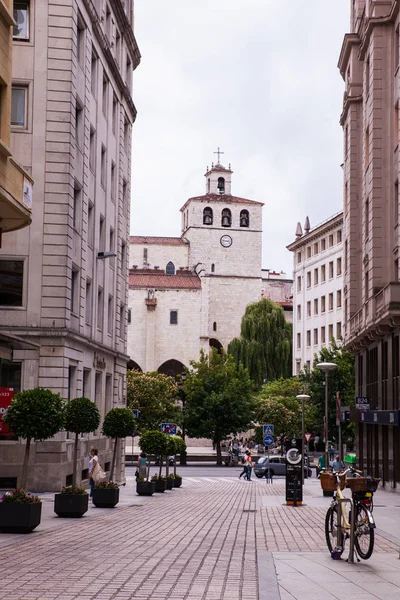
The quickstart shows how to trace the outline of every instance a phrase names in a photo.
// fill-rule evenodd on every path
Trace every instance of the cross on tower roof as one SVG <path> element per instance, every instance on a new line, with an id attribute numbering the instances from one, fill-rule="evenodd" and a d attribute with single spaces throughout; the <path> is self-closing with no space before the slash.
<path id="1" fill-rule="evenodd" d="M 225 153 L 221 151 L 220 150 L 219 146 L 218 149 L 216 152 L 213 153 L 218 155 L 218 163 L 220 163 L 220 155 Z"/>

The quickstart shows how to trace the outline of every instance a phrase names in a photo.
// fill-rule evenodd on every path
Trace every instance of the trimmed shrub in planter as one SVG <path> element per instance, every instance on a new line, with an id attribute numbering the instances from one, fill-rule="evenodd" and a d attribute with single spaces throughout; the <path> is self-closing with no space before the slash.
<path id="1" fill-rule="evenodd" d="M 118 485 L 112 482 L 104 483 L 97 484 L 93 492 L 93 503 L 96 507 L 105 508 L 114 508 L 119 501 L 119 489 Z"/>
<path id="2" fill-rule="evenodd" d="M 140 438 L 140 449 L 148 455 L 160 456 L 163 457 L 165 453 L 167 435 L 157 430 L 151 430 L 143 433 Z M 150 461 L 148 458 L 147 465 L 147 478 L 149 481 L 150 469 Z M 162 471 L 162 467 L 163 461 L 161 458 L 158 478 L 159 476 L 161 479 Z"/>
<path id="3" fill-rule="evenodd" d="M 77 487 L 74 494 L 71 486 L 63 488 L 61 493 L 55 495 L 54 511 L 59 517 L 66 518 L 80 518 L 88 511 L 88 499 L 89 497 L 87 493 L 83 488 Z"/>
<path id="4" fill-rule="evenodd" d="M 154 481 L 146 481 L 142 479 L 138 478 L 137 480 L 136 491 L 138 495 L 143 496 L 150 496 L 154 494 L 156 485 Z"/>
<path id="5" fill-rule="evenodd" d="M 135 419 L 134 419 L 132 411 L 126 408 L 113 408 L 105 416 L 103 424 L 102 434 L 106 436 L 114 439 L 114 447 L 110 475 L 110 481 L 112 481 L 114 476 L 114 471 L 119 438 L 125 438 L 132 435 L 136 427 Z"/>
<path id="6" fill-rule="evenodd" d="M 182 484 L 182 477 L 180 475 L 176 475 L 174 479 L 174 487 L 176 488 L 180 488 Z"/>
<path id="7" fill-rule="evenodd" d="M 4 494 L 0 503 L 0 531 L 4 533 L 30 533 L 40 524 L 42 504 L 39 498 L 26 493 L 22 490 L 16 490 L 12 492 Z"/>
<path id="8" fill-rule="evenodd" d="M 167 480 L 162 477 L 157 476 L 153 476 L 151 481 L 155 483 L 155 492 L 158 493 L 163 493 L 166 491 L 167 487 Z"/>
<path id="9" fill-rule="evenodd" d="M 174 477 L 171 473 L 166 479 L 167 486 L 167 490 L 172 490 L 174 487 Z"/>

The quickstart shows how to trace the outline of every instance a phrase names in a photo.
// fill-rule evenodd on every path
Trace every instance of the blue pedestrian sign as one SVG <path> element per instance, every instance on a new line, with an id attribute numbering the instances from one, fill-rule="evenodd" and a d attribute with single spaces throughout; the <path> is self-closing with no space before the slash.
<path id="1" fill-rule="evenodd" d="M 274 441 L 274 437 L 271 435 L 268 434 L 264 436 L 264 446 L 270 447 L 269 446 L 273 445 Z"/>
<path id="2" fill-rule="evenodd" d="M 137 418 L 138 420 L 139 416 L 140 411 L 137 409 L 132 409 L 133 415 L 136 420 Z"/>
<path id="3" fill-rule="evenodd" d="M 174 435 L 176 435 L 177 431 L 177 425 L 174 423 L 162 423 L 161 425 L 161 429 L 163 433 Z"/>
<path id="4" fill-rule="evenodd" d="M 263 436 L 269 435 L 273 436 L 274 434 L 274 425 L 270 424 L 264 424 L 263 427 Z"/>

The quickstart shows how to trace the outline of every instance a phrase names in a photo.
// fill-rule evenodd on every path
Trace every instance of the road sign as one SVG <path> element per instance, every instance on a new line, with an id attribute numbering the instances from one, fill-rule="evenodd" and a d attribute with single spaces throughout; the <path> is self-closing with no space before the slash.
<path id="1" fill-rule="evenodd" d="M 274 441 L 274 437 L 272 435 L 266 434 L 268 435 L 264 435 L 264 446 L 268 446 L 266 447 L 273 445 Z"/>
<path id="2" fill-rule="evenodd" d="M 274 425 L 270 424 L 264 424 L 263 427 L 263 436 L 269 435 L 273 436 L 274 434 Z"/>
<path id="3" fill-rule="evenodd" d="M 369 410 L 370 408 L 369 399 L 366 397 L 356 397 L 356 399 L 355 404 L 357 409 L 362 410 Z"/>
<path id="4" fill-rule="evenodd" d="M 161 429 L 163 433 L 174 435 L 176 435 L 177 429 L 177 425 L 174 423 L 162 423 L 161 425 Z"/>
<path id="5" fill-rule="evenodd" d="M 310 439 L 311 439 L 312 435 L 311 433 L 305 433 L 305 438 L 307 443 L 309 443 Z"/>
<path id="6" fill-rule="evenodd" d="M 139 417 L 140 411 L 137 409 L 132 409 L 133 415 L 135 419 L 138 419 Z"/>

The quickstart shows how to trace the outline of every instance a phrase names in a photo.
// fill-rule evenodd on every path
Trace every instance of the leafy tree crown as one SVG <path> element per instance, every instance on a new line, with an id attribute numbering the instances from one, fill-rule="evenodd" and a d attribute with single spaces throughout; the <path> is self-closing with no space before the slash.
<path id="1" fill-rule="evenodd" d="M 66 406 L 65 429 L 78 434 L 83 433 L 87 433 L 95 431 L 99 427 L 100 421 L 100 413 L 98 408 L 89 398 L 83 397 L 78 397 L 69 401 Z"/>
<path id="2" fill-rule="evenodd" d="M 117 407 L 110 410 L 106 415 L 103 423 L 102 434 L 112 438 L 123 438 L 131 435 L 135 429 L 135 420 L 131 410 L 124 408 Z"/>
<path id="3" fill-rule="evenodd" d="M 65 403 L 59 394 L 53 393 L 51 390 L 43 388 L 34 388 L 16 394 L 3 419 L 8 425 L 10 429 L 16 436 L 24 438 L 33 438 L 39 440 L 44 440 L 49 438 L 56 434 L 64 425 L 64 415 Z"/>
<path id="4" fill-rule="evenodd" d="M 166 452 L 167 440 L 168 436 L 160 431 L 154 430 L 149 430 L 142 434 L 139 444 L 142 451 L 146 452 L 148 454 L 160 455 L 165 456 Z"/>

